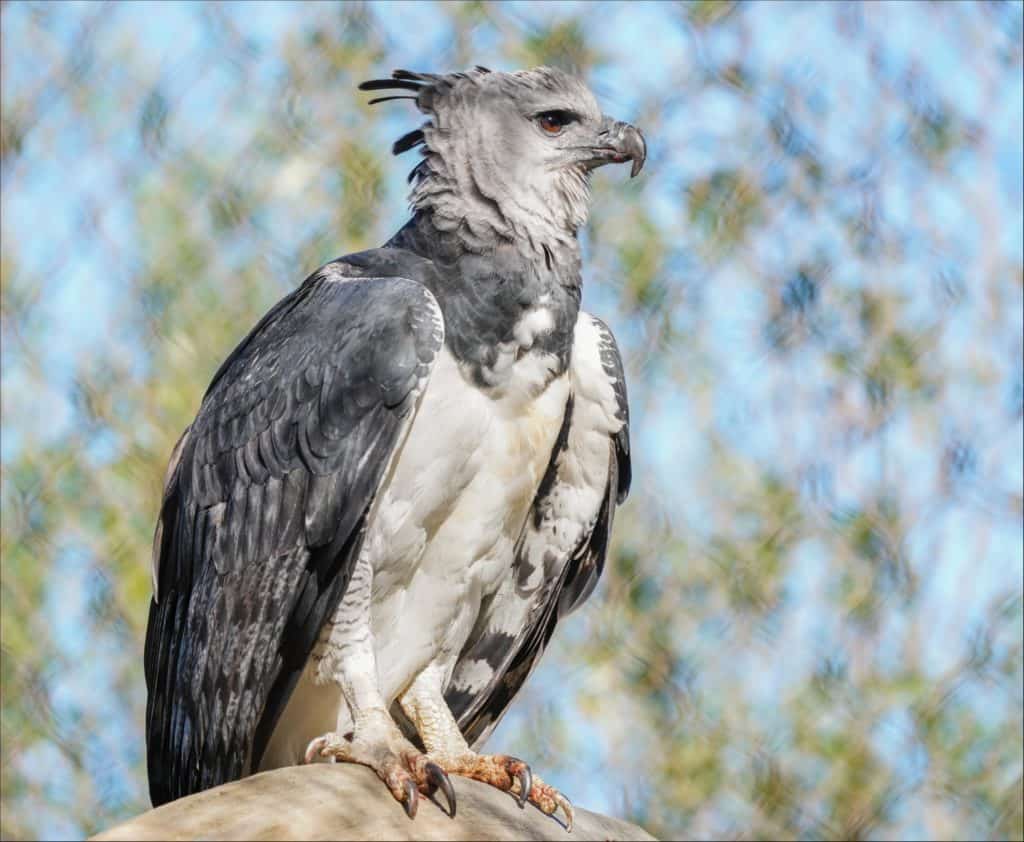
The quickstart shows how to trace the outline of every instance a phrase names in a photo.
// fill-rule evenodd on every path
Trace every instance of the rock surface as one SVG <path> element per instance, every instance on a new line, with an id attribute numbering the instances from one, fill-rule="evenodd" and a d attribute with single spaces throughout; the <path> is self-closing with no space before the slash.
<path id="1" fill-rule="evenodd" d="M 415 820 L 410 820 L 371 771 L 358 765 L 313 764 L 270 771 L 184 798 L 150 811 L 93 837 L 97 840 L 182 840 L 188 839 L 309 840 L 343 839 L 362 840 L 555 840 L 559 842 L 578 840 L 653 840 L 651 836 L 637 826 L 575 807 L 575 827 L 569 835 L 561 824 L 529 805 L 520 810 L 511 796 L 479 782 L 452 776 L 457 798 L 457 816 L 453 820 L 436 804 L 422 799 Z"/>

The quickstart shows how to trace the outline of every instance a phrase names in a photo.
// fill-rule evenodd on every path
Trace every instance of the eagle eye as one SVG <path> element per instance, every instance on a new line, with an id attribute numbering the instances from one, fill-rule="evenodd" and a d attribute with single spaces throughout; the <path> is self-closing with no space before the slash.
<path id="1" fill-rule="evenodd" d="M 538 124 L 545 133 L 552 135 L 557 135 L 561 133 L 565 127 L 578 119 L 576 115 L 570 111 L 560 110 L 552 110 L 539 113 L 535 118 Z"/>

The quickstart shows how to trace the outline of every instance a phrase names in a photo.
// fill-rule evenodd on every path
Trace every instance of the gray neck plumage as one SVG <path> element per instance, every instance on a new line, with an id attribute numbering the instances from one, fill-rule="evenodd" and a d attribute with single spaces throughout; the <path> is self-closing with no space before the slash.
<path id="1" fill-rule="evenodd" d="M 413 170 L 410 203 L 416 216 L 429 221 L 435 232 L 453 237 L 462 253 L 490 253 L 497 242 L 513 246 L 524 260 L 552 263 L 556 256 L 566 258 L 578 266 L 577 231 L 587 220 L 589 201 L 589 174 L 583 168 L 562 168 L 555 176 L 532 181 L 516 174 L 501 157 L 500 145 L 490 144 L 478 137 L 468 153 L 464 141 L 480 128 L 474 121 L 459 125 L 460 131 L 440 130 L 432 121 L 422 127 L 422 159 Z"/>
<path id="2" fill-rule="evenodd" d="M 506 237 L 475 213 L 468 214 L 458 225 L 447 216 L 439 217 L 436 208 L 418 209 L 411 220 L 386 245 L 407 250 L 431 261 L 434 270 L 424 282 L 439 301 L 445 320 L 447 346 L 469 376 L 479 387 L 498 387 L 510 353 L 516 360 L 526 353 L 547 354 L 553 359 L 552 377 L 562 374 L 568 366 L 574 326 L 579 312 L 581 288 L 581 262 L 578 242 L 573 235 L 544 242 L 528 235 Z M 525 328 L 533 324 L 544 328 L 533 332 Z"/>

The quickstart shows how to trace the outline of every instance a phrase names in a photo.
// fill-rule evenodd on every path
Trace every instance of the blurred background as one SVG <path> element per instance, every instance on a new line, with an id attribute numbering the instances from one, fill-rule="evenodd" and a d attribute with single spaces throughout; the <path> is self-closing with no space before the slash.
<path id="1" fill-rule="evenodd" d="M 149 807 L 144 767 L 142 643 L 150 593 L 150 544 L 165 461 L 219 363 L 266 309 L 326 260 L 383 242 L 405 221 L 408 160 L 393 160 L 389 143 L 423 119 L 407 102 L 368 107 L 354 86 L 398 67 L 439 72 L 482 64 L 504 71 L 544 63 L 574 68 L 590 82 L 607 112 L 644 128 L 651 154 L 641 178 L 608 168 L 595 176 L 592 220 L 584 235 L 586 307 L 612 324 L 627 360 L 634 438 L 634 491 L 617 518 L 614 547 L 599 592 L 566 623 L 489 747 L 524 757 L 578 804 L 638 822 L 660 838 L 1021 839 L 1022 820 L 1022 418 L 1023 412 L 1022 3 L 152 3 L 6 3 L 2 7 L 2 820 L 2 838 L 82 837 Z"/>

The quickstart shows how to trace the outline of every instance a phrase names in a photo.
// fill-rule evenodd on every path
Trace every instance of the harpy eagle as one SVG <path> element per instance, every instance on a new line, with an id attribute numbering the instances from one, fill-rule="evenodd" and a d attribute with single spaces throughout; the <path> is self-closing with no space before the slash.
<path id="1" fill-rule="evenodd" d="M 589 173 L 605 163 L 631 160 L 634 177 L 645 162 L 646 144 L 637 128 L 603 115 L 586 85 L 550 67 L 504 74 L 481 69 L 442 75 L 403 71 L 359 86 L 365 90 L 396 89 L 428 119 L 394 144 L 395 155 L 419 145 L 422 156 L 410 176 L 412 217 L 383 247 L 342 257 L 321 267 L 271 309 L 222 364 L 170 459 L 154 542 L 152 599 L 145 646 L 147 760 L 154 806 L 268 768 L 326 758 L 370 766 L 412 818 L 421 794 L 442 790 L 455 813 L 449 772 L 489 782 L 552 814 L 561 806 L 571 827 L 571 803 L 512 756 L 476 754 L 538 661 L 558 621 L 588 598 L 602 572 L 615 510 L 630 484 L 628 410 L 621 358 L 607 325 L 581 310 L 581 260 L 577 232 L 587 217 Z"/>

